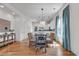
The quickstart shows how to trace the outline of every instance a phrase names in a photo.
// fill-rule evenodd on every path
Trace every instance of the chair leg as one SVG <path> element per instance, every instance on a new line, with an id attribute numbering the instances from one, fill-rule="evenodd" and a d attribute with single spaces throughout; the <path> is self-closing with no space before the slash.
<path id="1" fill-rule="evenodd" d="M 45 49 L 45 54 L 47 51 L 45 47 Z"/>
<path id="2" fill-rule="evenodd" d="M 36 48 L 36 54 L 38 52 L 38 48 Z"/>
<path id="3" fill-rule="evenodd" d="M 30 45 L 29 43 L 29 47 L 30 49 Z"/>

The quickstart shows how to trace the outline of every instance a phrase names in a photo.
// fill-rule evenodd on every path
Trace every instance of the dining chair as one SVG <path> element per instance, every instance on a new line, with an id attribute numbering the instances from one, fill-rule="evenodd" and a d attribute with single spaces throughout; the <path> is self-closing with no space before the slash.
<path id="1" fill-rule="evenodd" d="M 35 35 L 36 41 L 35 47 L 36 49 L 36 53 L 37 53 L 39 49 L 43 49 L 44 47 L 44 52 L 46 53 L 47 52 L 46 47 L 46 35 L 42 34 L 37 34 Z"/>
<path id="2" fill-rule="evenodd" d="M 54 33 L 50 33 L 51 44 L 52 43 L 53 44 L 55 34 Z"/>
<path id="3" fill-rule="evenodd" d="M 32 33 L 28 33 L 29 45 L 29 47 L 31 47 L 35 46 L 35 41 L 33 41 L 33 37 Z"/>

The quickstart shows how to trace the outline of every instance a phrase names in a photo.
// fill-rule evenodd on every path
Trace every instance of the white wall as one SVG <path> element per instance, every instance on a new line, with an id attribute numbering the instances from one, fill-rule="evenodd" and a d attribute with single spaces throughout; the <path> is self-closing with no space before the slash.
<path id="1" fill-rule="evenodd" d="M 20 34 L 21 32 L 20 39 L 22 40 L 27 38 L 27 33 L 31 32 L 32 22 L 31 23 L 30 19 L 26 18 L 26 19 L 20 21 Z"/>
<path id="2" fill-rule="evenodd" d="M 70 29 L 71 33 L 70 31 L 71 35 L 71 47 L 73 52 L 77 55 L 79 55 L 79 4 L 75 3 L 77 4 L 70 4 Z"/>
<path id="3" fill-rule="evenodd" d="M 17 41 L 22 41 L 22 40 L 27 38 L 27 33 L 31 32 L 32 23 L 31 22 L 29 18 L 28 17 L 26 18 L 19 17 L 15 17 L 14 24 L 14 28 L 16 33 L 16 37 Z"/>

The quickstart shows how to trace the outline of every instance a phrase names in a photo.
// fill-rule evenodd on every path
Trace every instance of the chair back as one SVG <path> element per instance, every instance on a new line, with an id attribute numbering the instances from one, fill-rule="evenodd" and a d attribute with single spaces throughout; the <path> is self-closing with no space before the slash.
<path id="1" fill-rule="evenodd" d="M 55 33 L 54 35 L 54 33 L 50 33 L 50 38 L 53 44 L 54 38 Z"/>
<path id="2" fill-rule="evenodd" d="M 47 46 L 46 45 L 46 35 L 42 34 L 38 34 L 34 37 L 36 37 L 36 47 L 40 47 L 39 48 Z"/>
<path id="3" fill-rule="evenodd" d="M 32 33 L 28 33 L 28 38 L 30 41 L 33 37 L 32 38 Z"/>

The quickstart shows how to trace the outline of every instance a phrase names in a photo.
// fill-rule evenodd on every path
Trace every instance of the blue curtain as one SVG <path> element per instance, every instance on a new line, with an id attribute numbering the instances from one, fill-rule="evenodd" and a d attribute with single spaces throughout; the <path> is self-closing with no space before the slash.
<path id="1" fill-rule="evenodd" d="M 70 15 L 69 8 L 69 4 L 63 11 L 63 47 L 68 50 L 71 51 L 70 40 Z"/>

